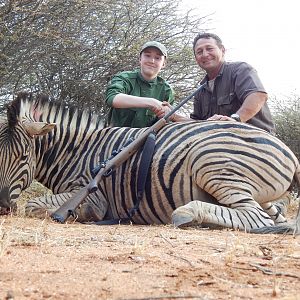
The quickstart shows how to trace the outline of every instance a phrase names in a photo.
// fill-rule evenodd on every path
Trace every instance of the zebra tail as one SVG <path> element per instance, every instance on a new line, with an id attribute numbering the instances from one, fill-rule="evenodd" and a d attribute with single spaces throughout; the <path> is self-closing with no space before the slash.
<path id="1" fill-rule="evenodd" d="M 287 225 L 269 226 L 253 229 L 251 229 L 247 232 L 258 234 L 279 234 L 294 235 L 299 235 L 300 233 L 300 224 L 285 224 Z"/>

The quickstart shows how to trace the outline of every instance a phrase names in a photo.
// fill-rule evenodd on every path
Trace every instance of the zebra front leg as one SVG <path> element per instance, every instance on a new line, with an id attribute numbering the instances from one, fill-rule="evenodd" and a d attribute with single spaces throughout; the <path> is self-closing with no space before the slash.
<path id="1" fill-rule="evenodd" d="M 25 208 L 25 213 L 27 216 L 40 218 L 44 218 L 51 215 L 54 212 L 65 202 L 70 199 L 73 194 L 69 192 L 68 193 L 64 193 L 52 195 L 46 195 L 39 197 L 34 198 L 29 200 L 26 205 Z"/>
<path id="2" fill-rule="evenodd" d="M 259 228 L 269 226 L 274 226 L 274 222 L 266 212 L 253 200 L 249 200 L 245 203 L 242 202 L 233 204 L 231 208 L 212 204 L 195 200 L 197 201 L 192 201 L 187 204 L 176 209 L 172 215 L 172 221 L 175 226 L 198 225 L 203 225 L 213 227 L 219 226 L 229 228 L 250 231 L 255 228 Z"/>
<path id="3" fill-rule="evenodd" d="M 76 191 L 51 195 L 47 195 L 29 200 L 25 207 L 25 211 L 26 215 L 33 217 L 42 218 L 49 216 L 53 213 L 74 195 Z M 76 210 L 74 216 L 76 220 L 80 222 L 91 221 L 98 221 L 103 219 L 107 211 L 108 204 L 106 200 L 97 193 L 94 193 L 89 195 L 86 199 Z"/>

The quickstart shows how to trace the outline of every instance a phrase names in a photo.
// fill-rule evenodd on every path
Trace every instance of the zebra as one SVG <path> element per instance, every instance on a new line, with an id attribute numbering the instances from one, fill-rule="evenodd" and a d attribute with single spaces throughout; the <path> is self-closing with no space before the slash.
<path id="1" fill-rule="evenodd" d="M 260 129 L 244 123 L 227 121 L 214 121 L 200 122 L 193 121 L 182 123 L 169 123 L 158 132 L 152 162 L 147 175 L 147 182 L 138 211 L 132 218 L 132 222 L 139 224 L 173 224 L 178 227 L 193 225 L 238 229 L 250 232 L 262 232 L 280 233 L 289 231 L 299 233 L 299 212 L 295 223 L 289 225 L 285 218 L 272 203 L 288 195 L 294 179 L 300 185 L 300 169 L 298 160 L 288 147 L 275 137 Z M 131 138 L 138 138 L 146 129 L 132 128 L 104 127 L 103 119 L 96 114 L 85 110 L 81 111 L 56 102 L 44 96 L 21 92 L 7 107 L 7 120 L 0 123 L 0 207 L 7 209 L 14 207 L 22 191 L 28 187 L 34 179 L 53 191 L 53 195 L 47 195 L 27 201 L 26 214 L 41 217 L 54 212 L 81 188 L 89 183 L 93 176 L 93 169 L 100 162 L 110 157 L 112 152 L 119 149 Z M 138 151 L 109 176 L 103 179 L 98 185 L 98 190 L 87 197 L 77 210 L 79 222 L 126 217 L 137 200 L 136 192 L 137 178 L 142 150 Z"/>

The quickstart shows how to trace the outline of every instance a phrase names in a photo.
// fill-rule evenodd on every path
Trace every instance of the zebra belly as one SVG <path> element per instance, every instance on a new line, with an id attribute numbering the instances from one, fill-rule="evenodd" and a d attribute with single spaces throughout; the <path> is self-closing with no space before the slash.
<path id="1" fill-rule="evenodd" d="M 177 208 L 188 203 L 193 200 L 198 200 L 218 205 L 219 203 L 210 195 L 198 186 L 191 176 L 184 171 L 185 167 L 174 173 L 171 172 L 173 166 L 167 165 L 162 169 L 159 164 L 160 160 L 158 160 L 154 156 L 153 161 L 148 174 L 143 198 L 139 205 L 139 208 L 133 219 L 134 222 L 140 224 L 170 224 L 172 212 Z M 104 180 L 103 190 L 106 190 L 106 199 L 110 205 L 110 209 L 114 218 L 121 218 L 128 217 L 129 210 L 133 208 L 137 202 L 137 191 L 138 171 L 135 160 L 139 158 L 134 156 L 133 159 L 126 162 L 110 177 Z"/>

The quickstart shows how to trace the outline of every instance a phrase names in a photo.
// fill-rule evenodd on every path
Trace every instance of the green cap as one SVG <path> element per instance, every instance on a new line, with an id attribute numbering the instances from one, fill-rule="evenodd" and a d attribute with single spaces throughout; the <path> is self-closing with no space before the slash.
<path id="1" fill-rule="evenodd" d="M 166 58 L 167 56 L 167 51 L 166 47 L 162 44 L 156 41 L 148 41 L 150 42 L 146 42 L 142 47 L 140 53 L 142 53 L 146 48 L 153 47 L 157 48 Z"/>

